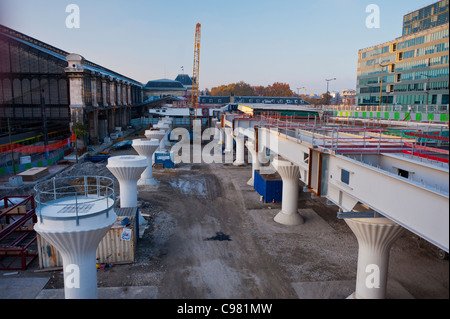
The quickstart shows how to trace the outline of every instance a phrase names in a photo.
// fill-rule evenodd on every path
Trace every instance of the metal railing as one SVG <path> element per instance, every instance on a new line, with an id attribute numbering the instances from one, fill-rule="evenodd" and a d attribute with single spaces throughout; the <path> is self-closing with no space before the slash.
<path id="1" fill-rule="evenodd" d="M 35 193 L 35 199 L 37 206 L 37 213 L 41 222 L 43 222 L 42 213 L 42 208 L 53 206 L 60 206 L 62 211 L 64 209 L 66 213 L 72 213 L 66 215 L 62 212 L 58 217 L 45 216 L 46 219 L 75 219 L 77 227 L 80 219 L 90 217 L 101 214 L 106 214 L 107 219 L 109 216 L 109 212 L 114 206 L 116 200 L 114 190 L 114 180 L 110 178 L 101 176 L 68 176 L 70 177 L 53 178 L 35 185 L 34 189 Z M 101 201 L 105 201 L 104 208 L 90 214 L 80 214 L 80 211 Z M 74 203 L 68 203 L 62 199 L 74 199 Z"/>
<path id="2" fill-rule="evenodd" d="M 419 113 L 423 113 L 442 114 L 449 113 L 449 104 L 445 105 L 438 105 L 440 106 L 432 105 L 376 105 L 367 106 L 347 105 L 322 105 L 317 107 L 324 110 L 337 111 L 375 112 L 396 112 Z"/>
<path id="3" fill-rule="evenodd" d="M 432 147 L 427 147 L 428 140 L 425 138 L 416 138 L 416 129 L 412 128 L 398 129 L 396 131 L 389 128 L 380 126 L 375 123 L 372 125 L 357 126 L 349 121 L 346 126 L 337 125 L 333 120 L 316 118 L 298 119 L 294 117 L 284 116 L 284 117 L 261 114 L 258 119 L 260 127 L 264 127 L 271 130 L 275 130 L 279 133 L 284 134 L 300 141 L 309 143 L 316 147 L 327 149 L 335 153 L 342 154 L 371 154 L 392 153 L 411 154 L 416 158 L 424 157 L 421 161 L 426 160 L 430 163 L 436 164 L 442 166 L 448 166 L 448 159 L 426 154 L 429 150 L 433 153 L 448 155 L 448 149 L 447 151 Z M 437 140 L 438 146 L 444 143 L 448 143 L 448 138 L 443 142 Z M 438 136 L 429 135 L 434 140 Z"/>

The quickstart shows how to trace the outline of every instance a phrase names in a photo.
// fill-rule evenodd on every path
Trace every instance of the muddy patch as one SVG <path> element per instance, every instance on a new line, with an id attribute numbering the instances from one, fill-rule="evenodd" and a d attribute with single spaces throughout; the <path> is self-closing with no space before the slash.
<path id="1" fill-rule="evenodd" d="M 216 232 L 216 235 L 205 239 L 205 241 L 231 241 L 231 240 L 230 236 L 225 234 L 222 232 Z"/>

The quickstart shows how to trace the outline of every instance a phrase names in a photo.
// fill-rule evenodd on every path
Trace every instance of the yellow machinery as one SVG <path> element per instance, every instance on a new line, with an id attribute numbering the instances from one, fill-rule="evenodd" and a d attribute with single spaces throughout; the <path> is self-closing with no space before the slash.
<path id="1" fill-rule="evenodd" d="M 191 104 L 191 108 L 195 113 L 195 120 L 197 120 L 197 111 L 199 103 L 198 101 L 199 97 L 199 73 L 200 51 L 201 29 L 201 24 L 197 22 L 196 26 L 195 39 L 194 54 L 193 77 L 192 91 Z"/>

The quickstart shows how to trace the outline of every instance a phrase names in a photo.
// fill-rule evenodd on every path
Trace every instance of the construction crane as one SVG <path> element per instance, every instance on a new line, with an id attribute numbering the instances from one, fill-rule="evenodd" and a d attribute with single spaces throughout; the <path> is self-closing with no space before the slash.
<path id="1" fill-rule="evenodd" d="M 200 52 L 201 29 L 201 23 L 196 23 L 195 39 L 194 54 L 193 77 L 192 89 L 191 104 L 191 110 L 193 109 L 195 113 L 195 120 L 197 120 L 197 111 L 199 103 L 199 74 Z"/>

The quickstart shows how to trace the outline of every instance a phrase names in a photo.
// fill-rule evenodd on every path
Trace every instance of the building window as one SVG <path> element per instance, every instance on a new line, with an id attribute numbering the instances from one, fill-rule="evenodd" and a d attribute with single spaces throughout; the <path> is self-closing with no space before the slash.
<path id="1" fill-rule="evenodd" d="M 91 83 L 91 79 L 89 78 L 84 78 L 84 99 L 85 105 L 90 106 L 92 105 L 92 96 Z"/>
<path id="2" fill-rule="evenodd" d="M 49 84 L 49 99 L 48 104 L 56 105 L 59 103 L 58 88 L 58 84 L 56 79 L 50 79 Z"/>
<path id="3" fill-rule="evenodd" d="M 108 82 L 106 82 L 106 104 L 109 105 L 111 104 L 111 90 L 110 85 L 112 85 Z"/>
<path id="4" fill-rule="evenodd" d="M 398 176 L 404 177 L 404 178 L 408 179 L 409 177 L 409 172 L 405 170 L 401 169 L 398 169 Z"/>
<path id="5" fill-rule="evenodd" d="M 23 79 L 22 82 L 23 99 L 23 103 L 26 104 L 31 104 L 31 88 L 29 79 Z"/>
<path id="6" fill-rule="evenodd" d="M 13 88 L 14 100 L 14 104 L 22 104 L 22 91 L 21 80 L 19 79 L 14 79 L 13 82 Z"/>
<path id="7" fill-rule="evenodd" d="M 32 79 L 31 82 L 31 88 L 32 104 L 40 104 L 40 84 L 38 79 Z"/>
<path id="8" fill-rule="evenodd" d="M 349 185 L 350 179 L 350 172 L 344 169 L 341 169 L 341 182 L 343 182 L 345 184 Z"/>
<path id="9" fill-rule="evenodd" d="M 58 84 L 59 94 L 59 103 L 62 105 L 67 105 L 69 104 L 67 90 L 67 83 L 65 79 L 61 79 Z"/>

